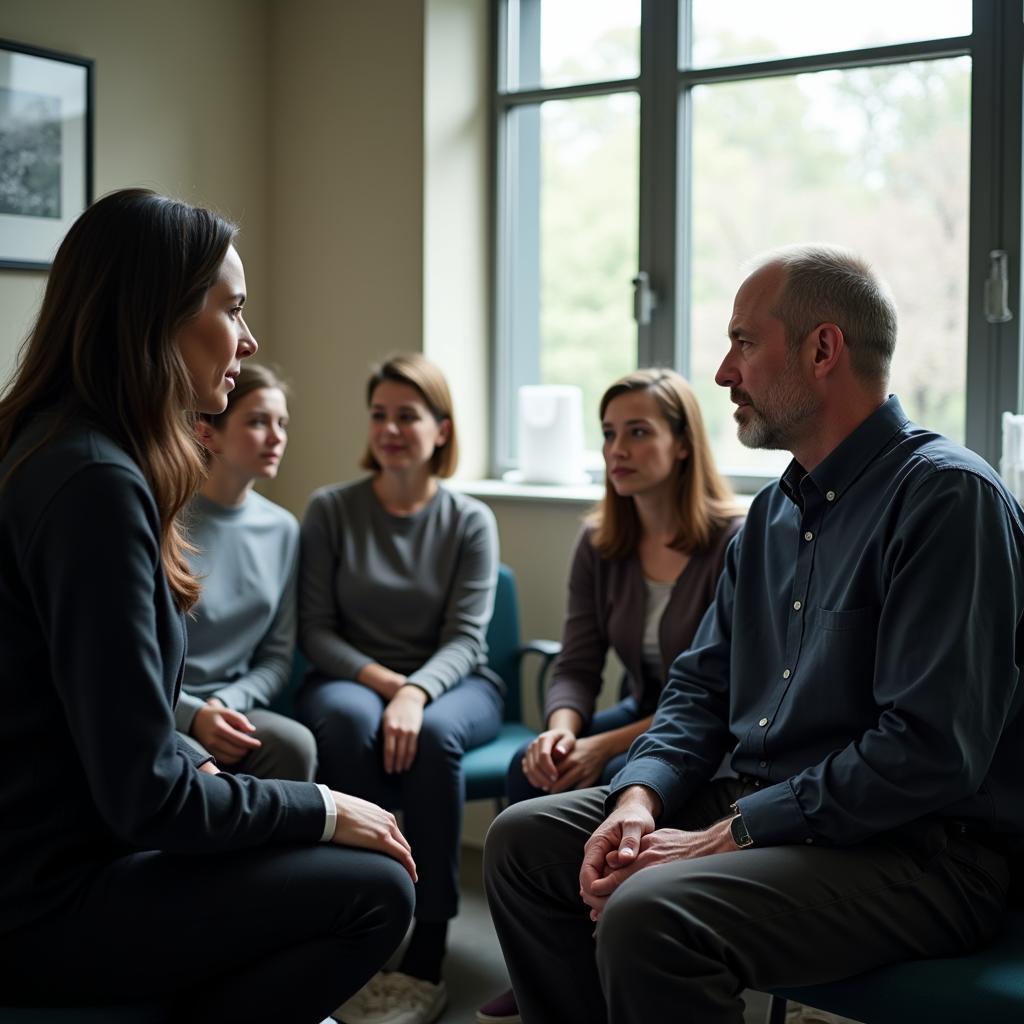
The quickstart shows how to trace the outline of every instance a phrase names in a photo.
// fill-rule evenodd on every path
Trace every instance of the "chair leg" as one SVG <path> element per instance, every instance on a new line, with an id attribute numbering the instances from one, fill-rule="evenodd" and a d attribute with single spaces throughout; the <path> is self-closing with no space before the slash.
<path id="1" fill-rule="evenodd" d="M 773 995 L 770 1001 L 765 1024 L 784 1024 L 786 1015 L 787 1005 L 787 1000 L 781 996 Z"/>

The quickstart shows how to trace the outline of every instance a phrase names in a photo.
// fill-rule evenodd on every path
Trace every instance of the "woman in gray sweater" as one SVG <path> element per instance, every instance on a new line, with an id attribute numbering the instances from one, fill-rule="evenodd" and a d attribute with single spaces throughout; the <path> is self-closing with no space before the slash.
<path id="1" fill-rule="evenodd" d="M 194 550 L 188 556 L 192 570 L 203 582 L 203 593 L 188 620 L 188 650 L 181 693 L 175 711 L 176 727 L 204 752 L 214 755 L 222 769 L 261 777 L 313 781 L 316 768 L 316 745 L 311 732 L 295 720 L 268 710 L 268 706 L 287 685 L 291 676 L 296 634 L 296 591 L 299 549 L 299 525 L 292 514 L 252 490 L 256 479 L 274 480 L 287 444 L 288 411 L 285 384 L 268 366 L 244 363 L 223 413 L 204 415 L 197 426 L 209 455 L 207 477 L 182 517 Z"/>
<path id="2" fill-rule="evenodd" d="M 448 922 L 457 912 L 459 847 L 463 798 L 462 754 L 496 736 L 502 719 L 501 685 L 486 669 L 485 633 L 492 610 L 499 555 L 494 515 L 481 503 L 438 484 L 455 470 L 457 452 L 451 398 L 442 372 L 418 353 L 393 356 L 375 371 L 368 382 L 369 433 L 362 465 L 373 474 L 356 482 L 326 487 L 313 494 L 303 522 L 300 582 L 300 644 L 314 667 L 298 700 L 298 714 L 316 735 L 322 781 L 341 785 L 388 807 L 400 807 L 419 871 L 414 933 L 398 971 L 379 975 L 337 1014 L 347 1024 L 401 1022 L 425 1024 L 439 1016 L 447 1000 L 441 974 Z"/>

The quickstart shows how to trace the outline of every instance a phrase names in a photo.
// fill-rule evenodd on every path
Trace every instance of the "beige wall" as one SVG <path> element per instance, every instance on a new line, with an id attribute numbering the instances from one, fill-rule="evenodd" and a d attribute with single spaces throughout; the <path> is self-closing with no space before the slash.
<path id="1" fill-rule="evenodd" d="M 239 248 L 245 261 L 253 327 L 258 333 L 267 316 L 268 189 L 266 116 L 269 0 L 18 0 L 1 0 L 0 38 L 92 58 L 95 62 L 95 195 L 125 186 L 144 185 L 216 208 L 242 224 Z M 0 270 L 0 380 L 12 369 L 14 353 L 35 315 L 45 278 L 41 272 Z"/>
<path id="2" fill-rule="evenodd" d="M 270 80 L 271 195 L 273 248 L 270 255 L 272 308 L 269 330 L 264 331 L 264 351 L 282 365 L 295 387 L 289 452 L 271 496 L 300 514 L 313 487 L 355 475 L 366 427 L 363 387 L 369 364 L 394 349 L 421 350 L 423 330 L 423 15 L 420 0 L 386 0 L 378 3 L 290 0 L 273 4 L 270 29 L 274 52 Z"/>

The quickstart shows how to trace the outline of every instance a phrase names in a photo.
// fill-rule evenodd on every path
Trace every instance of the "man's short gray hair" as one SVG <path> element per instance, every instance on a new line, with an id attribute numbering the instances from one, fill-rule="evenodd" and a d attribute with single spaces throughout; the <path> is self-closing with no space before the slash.
<path id="1" fill-rule="evenodd" d="M 792 246 L 772 251 L 757 261 L 758 268 L 776 264 L 786 272 L 786 279 L 773 313 L 784 324 L 790 345 L 796 347 L 821 322 L 835 323 L 843 332 L 854 372 L 864 381 L 887 383 L 897 335 L 897 316 L 894 303 L 886 287 L 876 276 L 868 263 L 849 250 L 821 243 Z"/>

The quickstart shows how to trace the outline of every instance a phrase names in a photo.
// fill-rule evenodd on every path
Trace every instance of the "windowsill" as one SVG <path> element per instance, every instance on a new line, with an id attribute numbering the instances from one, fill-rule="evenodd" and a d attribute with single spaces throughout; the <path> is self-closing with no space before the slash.
<path id="1" fill-rule="evenodd" d="M 602 497 L 604 489 L 600 484 L 556 485 L 513 483 L 496 479 L 475 480 L 454 479 L 446 481 L 446 485 L 476 498 L 521 501 L 538 501 L 580 504 L 594 504 Z"/>
<path id="2" fill-rule="evenodd" d="M 604 493 L 604 486 L 599 484 L 579 485 L 552 485 L 513 483 L 501 480 L 490 479 L 478 480 L 450 479 L 445 482 L 447 486 L 477 498 L 533 502 L 538 501 L 559 503 L 592 505 L 599 501 Z M 738 493 L 736 497 L 739 505 L 749 507 L 754 495 L 750 493 Z"/>

